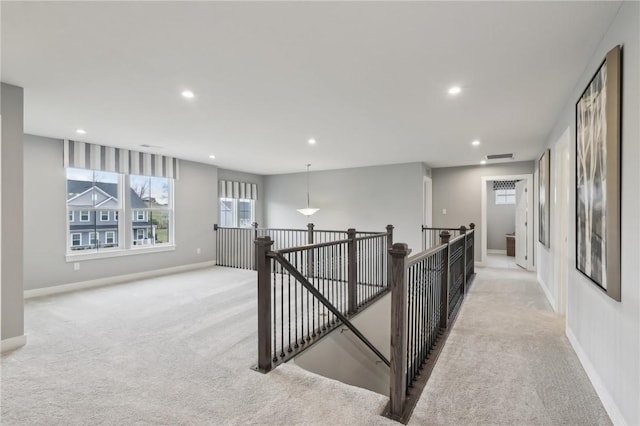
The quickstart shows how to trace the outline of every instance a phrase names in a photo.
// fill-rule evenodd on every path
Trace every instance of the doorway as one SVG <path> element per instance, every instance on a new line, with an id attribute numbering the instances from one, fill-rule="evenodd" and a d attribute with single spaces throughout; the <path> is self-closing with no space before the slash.
<path id="1" fill-rule="evenodd" d="M 481 239 L 481 265 L 508 268 L 523 268 L 529 270 L 533 270 L 533 175 L 505 175 L 503 176 L 490 176 L 482 177 L 481 208 L 482 220 L 480 229 Z"/>

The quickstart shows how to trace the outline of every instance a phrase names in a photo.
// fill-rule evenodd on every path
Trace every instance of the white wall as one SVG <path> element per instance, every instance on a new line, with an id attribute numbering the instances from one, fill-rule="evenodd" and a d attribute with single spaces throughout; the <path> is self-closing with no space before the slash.
<path id="1" fill-rule="evenodd" d="M 456 228 L 462 225 L 468 226 L 470 222 L 475 223 L 477 239 L 475 246 L 475 260 L 481 261 L 481 242 L 480 236 L 482 232 L 481 219 L 481 188 L 483 176 L 501 176 L 527 174 L 532 174 L 534 169 L 534 161 L 525 161 L 521 162 L 509 162 L 479 166 L 472 166 L 437 168 L 432 170 L 433 188 L 433 227 L 449 227 Z M 447 210 L 446 214 L 441 213 L 443 209 Z"/>
<path id="2" fill-rule="evenodd" d="M 23 154 L 22 150 L 23 136 L 23 88 L 2 83 L 1 88 L 1 104 L 0 109 L 2 129 L 0 150 L 1 154 L 1 182 L 2 216 L 0 224 L 2 235 L 1 246 L 2 257 L 1 282 L 1 331 L 2 349 L 9 349 L 25 343 L 22 337 L 24 333 L 23 295 L 23 243 L 22 239 L 23 227 Z M 15 342 L 20 341 L 20 344 L 10 344 L 8 338 Z"/>
<path id="3" fill-rule="evenodd" d="M 345 230 L 349 228 L 365 231 L 378 231 L 383 232 L 388 224 L 394 225 L 394 241 L 407 243 L 414 253 L 421 250 L 421 229 L 423 214 L 423 178 L 428 171 L 423 163 L 401 164 L 326 171 L 310 172 L 310 181 L 311 207 L 321 208 L 310 220 L 317 229 Z M 265 219 L 268 227 L 296 228 L 304 228 L 309 221 L 295 209 L 306 207 L 306 173 L 265 176 L 266 201 L 265 206 Z"/>
<path id="4" fill-rule="evenodd" d="M 505 235 L 515 232 L 515 204 L 496 204 L 495 196 L 495 192 L 493 188 L 493 181 L 487 181 L 487 250 L 506 250 L 506 239 Z"/>
<path id="5" fill-rule="evenodd" d="M 622 167 L 621 174 L 622 188 L 621 237 L 622 243 L 621 302 L 614 301 L 575 268 L 575 226 L 569 226 L 569 274 L 567 310 L 567 334 L 612 420 L 616 424 L 640 425 L 640 287 L 638 275 L 638 266 L 640 258 L 640 167 L 640 52 L 640 2 L 624 2 L 611 26 L 595 52 L 583 74 L 577 79 L 576 84 L 549 137 L 548 146 L 552 147 L 569 126 L 571 134 L 570 155 L 570 219 L 575 217 L 575 103 L 609 50 L 617 44 L 623 45 L 622 67 Z M 552 271 L 556 246 L 548 250 L 539 247 L 540 267 L 544 272 L 544 279 L 549 289 L 555 289 Z M 552 155 L 551 178 L 555 179 L 555 159 Z"/>
<path id="6" fill-rule="evenodd" d="M 80 270 L 74 272 L 73 263 L 65 261 L 66 247 L 66 178 L 63 163 L 63 141 L 30 135 L 24 135 L 24 193 L 25 205 L 24 220 L 27 225 L 24 232 L 25 290 L 29 290 L 105 278 L 117 275 L 124 275 L 213 261 L 215 257 L 213 224 L 217 222 L 218 212 L 218 183 L 217 168 L 213 166 L 180 160 L 180 177 L 175 182 L 175 226 L 176 250 L 172 251 L 92 260 L 80 261 Z"/>

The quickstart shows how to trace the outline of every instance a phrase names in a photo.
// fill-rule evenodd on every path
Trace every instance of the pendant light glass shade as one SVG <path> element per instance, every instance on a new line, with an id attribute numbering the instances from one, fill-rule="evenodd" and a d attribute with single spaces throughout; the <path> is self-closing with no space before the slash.
<path id="1" fill-rule="evenodd" d="M 318 211 L 319 211 L 319 208 L 310 208 L 310 204 L 309 185 L 309 168 L 311 164 L 307 164 L 307 206 L 306 208 L 298 209 L 296 210 L 305 216 L 310 216 L 314 214 Z"/>

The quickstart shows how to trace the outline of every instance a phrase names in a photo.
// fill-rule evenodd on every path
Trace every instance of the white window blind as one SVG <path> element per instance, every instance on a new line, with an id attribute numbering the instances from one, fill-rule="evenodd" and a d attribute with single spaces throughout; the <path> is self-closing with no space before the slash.
<path id="1" fill-rule="evenodd" d="M 77 168 L 137 175 L 171 178 L 178 179 L 179 163 L 176 158 L 150 153 L 144 153 L 125 149 L 104 146 L 69 140 L 64 140 L 64 168 Z"/>
<path id="2" fill-rule="evenodd" d="M 241 182 L 230 181 L 224 180 L 220 180 L 219 183 L 219 198 L 244 199 L 255 200 L 258 198 L 257 189 L 257 184 Z"/>

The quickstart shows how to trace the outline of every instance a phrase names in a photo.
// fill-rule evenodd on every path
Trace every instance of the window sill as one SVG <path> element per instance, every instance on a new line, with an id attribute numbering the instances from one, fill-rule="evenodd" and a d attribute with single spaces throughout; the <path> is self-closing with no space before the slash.
<path id="1" fill-rule="evenodd" d="M 66 254 L 65 258 L 67 262 L 74 262 L 88 260 L 92 260 L 127 256 L 173 251 L 177 250 L 175 245 L 161 245 L 163 246 L 143 247 L 136 247 L 129 249 L 120 249 L 107 251 L 75 254 Z"/>

